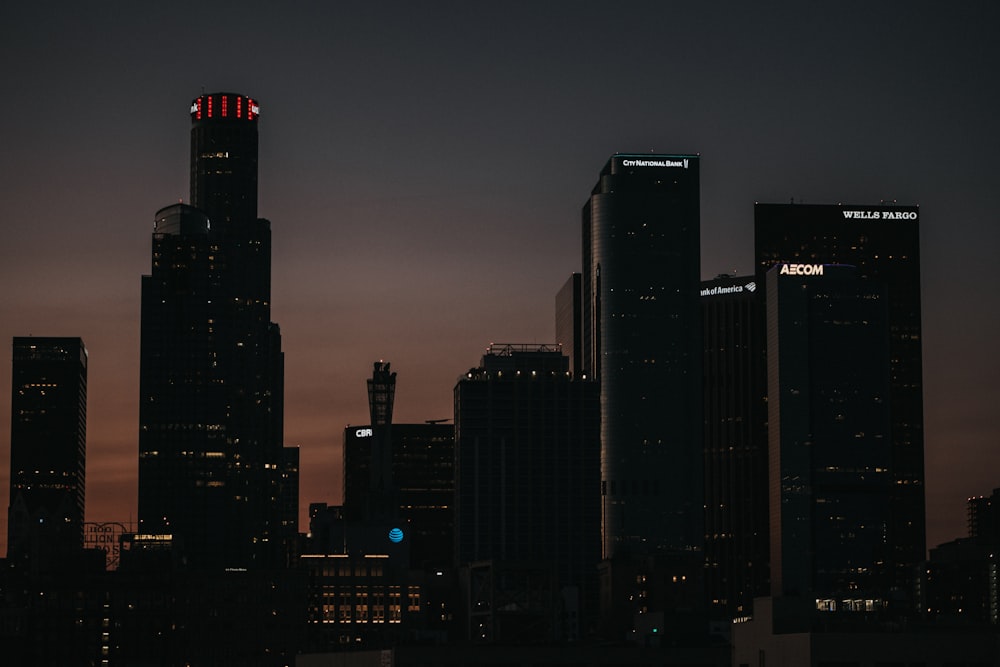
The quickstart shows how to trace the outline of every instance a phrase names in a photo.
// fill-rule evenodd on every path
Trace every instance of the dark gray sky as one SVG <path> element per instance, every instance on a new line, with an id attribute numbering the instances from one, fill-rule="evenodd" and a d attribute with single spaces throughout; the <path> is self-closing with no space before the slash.
<path id="1" fill-rule="evenodd" d="M 611 152 L 694 152 L 702 155 L 702 274 L 752 271 L 753 202 L 876 203 L 884 199 L 921 205 L 928 525 L 928 546 L 965 534 L 964 499 L 1000 486 L 1000 359 L 996 348 L 1000 303 L 994 288 L 1000 186 L 997 73 L 1000 69 L 999 10 L 991 3 L 684 3 L 654 2 L 355 3 L 173 2 L 150 8 L 127 2 L 15 4 L 0 19 L 2 240 L 0 244 L 0 342 L 18 335 L 80 335 L 90 351 L 87 519 L 125 520 L 134 515 L 136 494 L 140 275 L 149 272 L 153 212 L 189 196 L 189 102 L 201 92 L 236 91 L 261 100 L 260 214 L 273 222 L 273 318 L 282 325 L 286 364 L 286 443 L 302 446 L 302 504 L 340 501 L 340 443 L 343 426 L 367 422 L 365 379 L 374 360 L 386 359 L 399 374 L 395 419 L 409 422 L 451 416 L 453 384 L 491 342 L 553 342 L 554 294 L 581 261 L 579 211 Z M 9 381 L 0 381 L 0 493 L 8 489 Z M 10 353 L 0 354 L 0 378 L 10 378 Z"/>

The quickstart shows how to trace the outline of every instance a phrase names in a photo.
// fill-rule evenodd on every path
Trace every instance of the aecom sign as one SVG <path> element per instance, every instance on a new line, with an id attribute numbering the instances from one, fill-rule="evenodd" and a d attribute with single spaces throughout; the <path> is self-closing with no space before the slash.
<path id="1" fill-rule="evenodd" d="M 823 276 L 824 265 L 820 264 L 786 264 L 781 265 L 779 273 L 781 275 L 808 276 Z"/>

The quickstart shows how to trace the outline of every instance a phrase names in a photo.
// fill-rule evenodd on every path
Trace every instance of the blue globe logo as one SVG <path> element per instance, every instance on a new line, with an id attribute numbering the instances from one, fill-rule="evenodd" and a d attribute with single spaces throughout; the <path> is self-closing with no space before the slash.
<path id="1" fill-rule="evenodd" d="M 389 532 L 389 537 L 390 541 L 394 543 L 398 543 L 402 541 L 404 536 L 403 531 L 399 528 L 392 528 Z"/>

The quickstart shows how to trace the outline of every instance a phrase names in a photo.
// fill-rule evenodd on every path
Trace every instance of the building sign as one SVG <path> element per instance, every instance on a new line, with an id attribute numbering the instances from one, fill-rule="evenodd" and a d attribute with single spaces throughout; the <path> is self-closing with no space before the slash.
<path id="1" fill-rule="evenodd" d="M 633 159 L 625 158 L 621 163 L 623 167 L 681 167 L 685 169 L 689 168 L 689 159 L 685 158 L 676 160 L 666 159 Z"/>
<path id="2" fill-rule="evenodd" d="M 372 428 L 360 428 L 355 431 L 355 437 L 360 438 L 371 437 L 373 436 L 373 432 Z"/>
<path id="3" fill-rule="evenodd" d="M 747 283 L 740 285 L 718 285 L 700 289 L 700 297 L 724 295 L 747 292 L 753 293 L 756 289 L 756 284 L 753 280 Z"/>
<path id="4" fill-rule="evenodd" d="M 845 219 L 874 220 L 918 220 L 918 213 L 915 211 L 883 211 L 861 210 L 843 210 L 842 213 Z"/>
<path id="5" fill-rule="evenodd" d="M 104 551 L 106 555 L 106 566 L 108 570 L 116 570 L 118 565 L 120 556 L 120 544 L 119 537 L 123 534 L 129 532 L 122 523 L 101 523 L 85 522 L 84 527 L 84 548 L 91 549 L 99 549 Z"/>
<path id="6" fill-rule="evenodd" d="M 824 265 L 820 264 L 786 264 L 781 264 L 779 275 L 819 276 L 823 276 Z"/>

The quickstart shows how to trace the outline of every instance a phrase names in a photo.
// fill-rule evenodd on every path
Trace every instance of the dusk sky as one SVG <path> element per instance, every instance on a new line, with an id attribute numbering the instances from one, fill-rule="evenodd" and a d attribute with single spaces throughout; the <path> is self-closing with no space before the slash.
<path id="1" fill-rule="evenodd" d="M 173 2 L 13 3 L 0 21 L 3 102 L 0 106 L 0 202 L 0 493 L 6 508 L 9 485 L 10 349 L 12 336 L 81 336 L 89 350 L 87 520 L 125 522 L 136 517 L 140 279 L 149 272 L 154 211 L 189 197 L 190 101 L 202 92 L 239 92 L 260 100 L 260 215 L 273 223 L 273 320 L 281 325 L 285 355 L 285 443 L 301 447 L 301 515 L 310 502 L 340 503 L 342 427 L 368 422 L 365 381 L 375 360 L 387 360 L 398 374 L 395 422 L 452 418 L 454 384 L 492 342 L 554 343 L 554 296 L 571 272 L 581 270 L 580 212 L 605 162 L 613 152 L 700 153 L 702 276 L 753 272 L 753 202 L 864 203 L 920 204 L 928 547 L 966 534 L 965 499 L 1000 487 L 1000 304 L 996 257 L 1000 243 L 1000 39 L 1000 9 L 991 2 L 684 3 L 658 2 Z M 6 553 L 6 511 L 0 513 L 0 556 Z"/>

